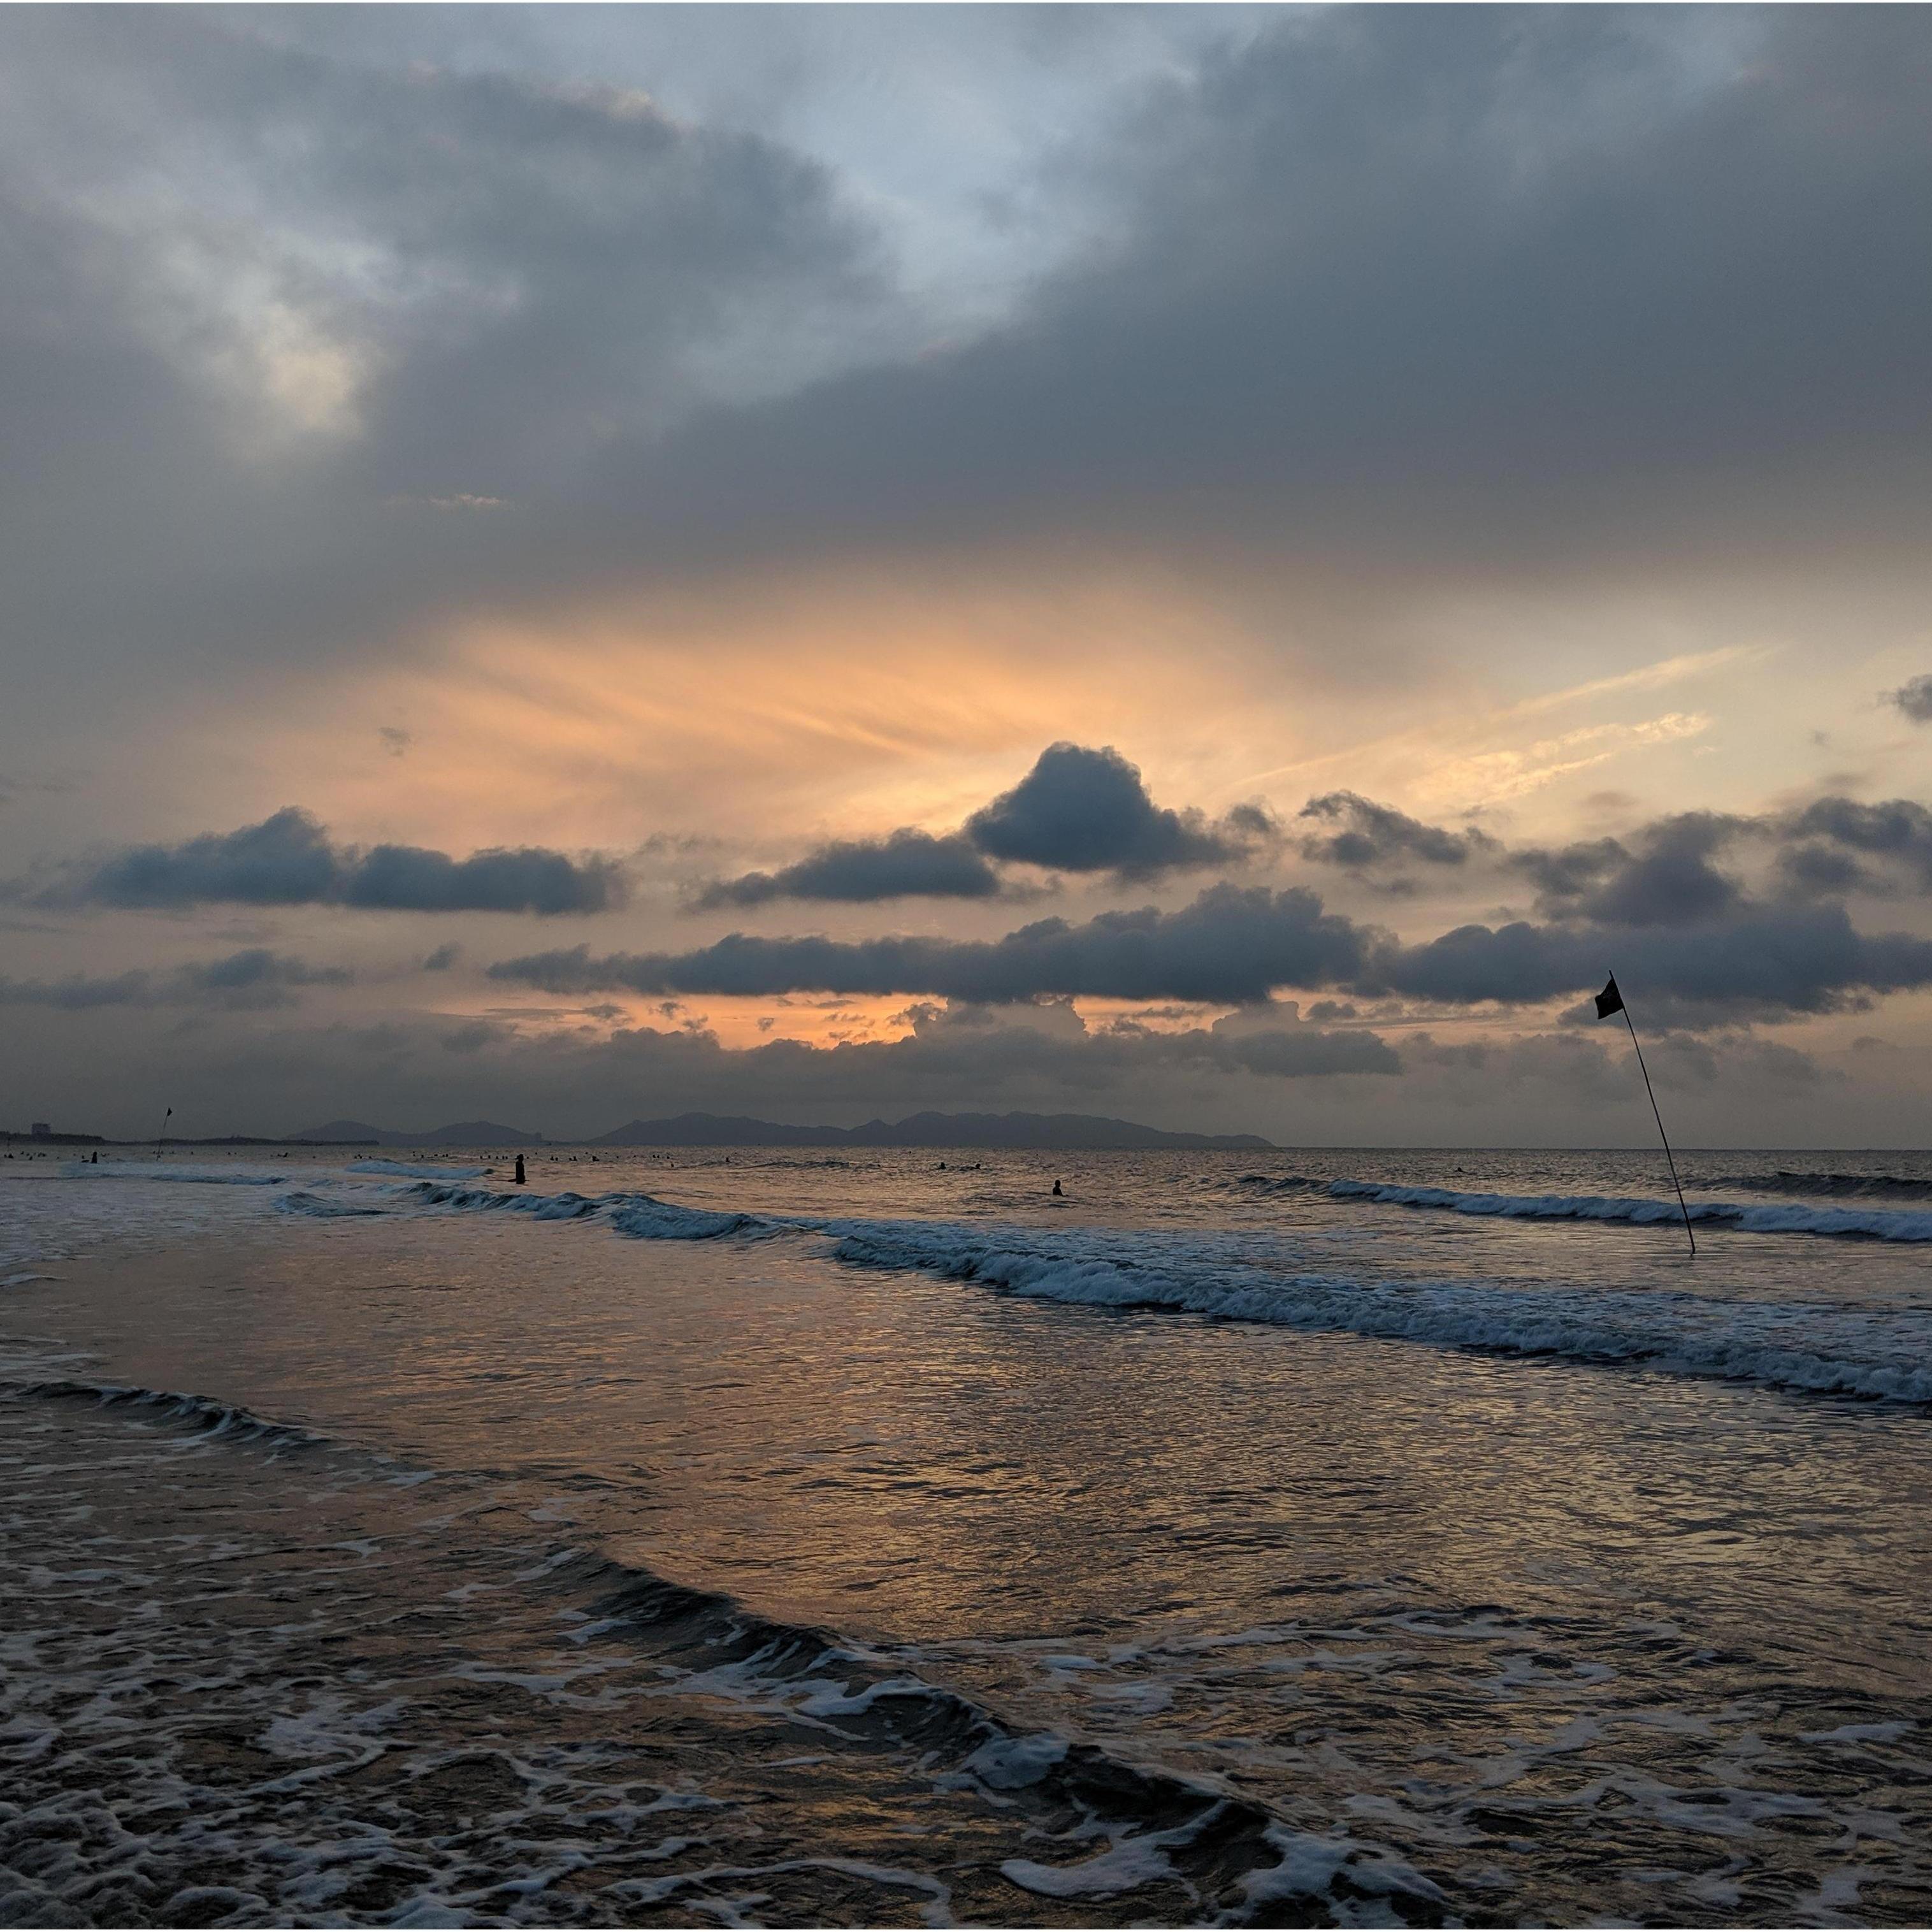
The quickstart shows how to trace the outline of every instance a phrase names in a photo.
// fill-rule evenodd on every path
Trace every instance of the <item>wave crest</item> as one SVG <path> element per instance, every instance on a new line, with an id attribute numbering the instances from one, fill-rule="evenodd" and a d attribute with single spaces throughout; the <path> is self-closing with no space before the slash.
<path id="1" fill-rule="evenodd" d="M 1911 1200 L 1932 1200 L 1932 1178 L 1886 1174 L 1864 1174 L 1833 1171 L 1779 1171 L 1772 1175 L 1741 1175 L 1722 1177 L 1708 1184 L 1714 1187 L 1732 1188 L 1746 1191 L 1827 1198 Z"/>
<path id="2" fill-rule="evenodd" d="M 1209 1252 L 1190 1257 L 1183 1243 L 1171 1244 L 1158 1262 L 1132 1260 L 1098 1241 L 1036 1240 L 1014 1230 L 986 1233 L 944 1224 L 881 1224 L 866 1231 L 848 1226 L 833 1252 L 854 1265 L 916 1270 L 1027 1298 L 1098 1306 L 1175 1309 L 1214 1318 L 1348 1334 L 1484 1353 L 1630 1366 L 1703 1378 L 1744 1381 L 1781 1389 L 1918 1403 L 1932 1402 L 1932 1336 L 1924 1316 L 1861 1312 L 1833 1306 L 1724 1301 L 1688 1295 L 1555 1288 L 1525 1291 L 1475 1282 L 1365 1282 L 1328 1275 L 1282 1274 L 1225 1263 Z"/>
<path id="3" fill-rule="evenodd" d="M 292 1448 L 326 1446 L 328 1439 L 296 1425 L 268 1420 L 244 1406 L 190 1393 L 62 1378 L 0 1384 L 12 1399 L 90 1404 L 101 1408 L 153 1412 L 144 1419 L 166 1424 L 196 1436 Z"/>
<path id="4" fill-rule="evenodd" d="M 1573 1220 L 1640 1225 L 1679 1222 L 1684 1211 L 1674 1200 L 1649 1198 L 1565 1195 L 1522 1196 L 1455 1190 L 1342 1178 L 1329 1183 L 1325 1191 L 1333 1198 L 1364 1199 L 1407 1207 L 1438 1208 L 1465 1214 L 1508 1219 Z M 1752 1233 L 1794 1233 L 1914 1243 L 1932 1241 L 1932 1212 L 1909 1212 L 1693 1201 L 1687 1207 L 1692 1222 L 1724 1226 Z"/>

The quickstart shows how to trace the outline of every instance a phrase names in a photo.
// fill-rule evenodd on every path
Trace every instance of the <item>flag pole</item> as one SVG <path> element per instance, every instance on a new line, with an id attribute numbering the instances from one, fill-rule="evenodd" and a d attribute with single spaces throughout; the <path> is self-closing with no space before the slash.
<path id="1" fill-rule="evenodd" d="M 1694 1234 L 1672 1154 L 1643 1058 L 1629 1009 L 1619 997 L 1644 1082 L 1656 1121 L 1683 1217 L 1692 1256 L 1696 1252 Z"/>

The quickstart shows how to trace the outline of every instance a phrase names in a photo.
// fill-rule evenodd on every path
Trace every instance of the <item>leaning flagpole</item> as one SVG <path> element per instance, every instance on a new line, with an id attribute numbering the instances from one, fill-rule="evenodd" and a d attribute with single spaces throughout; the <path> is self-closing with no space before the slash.
<path id="1" fill-rule="evenodd" d="M 1642 1078 L 1658 1128 L 1693 1256 L 1696 1253 L 1694 1233 L 1667 1138 L 1632 1018 L 1612 973 L 1603 992 L 1595 996 L 1598 1018 L 1621 1011 L 1625 1018 Z"/>

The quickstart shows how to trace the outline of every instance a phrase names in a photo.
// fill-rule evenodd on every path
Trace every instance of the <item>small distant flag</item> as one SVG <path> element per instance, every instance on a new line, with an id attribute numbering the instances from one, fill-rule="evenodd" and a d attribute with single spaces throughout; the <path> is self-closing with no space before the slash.
<path id="1" fill-rule="evenodd" d="M 1624 1013 L 1646 1088 L 1658 1128 L 1674 1188 L 1676 1192 L 1692 1256 L 1696 1254 L 1694 1233 L 1675 1166 L 1674 1160 L 1663 1124 L 1634 1023 L 1612 972 L 1601 992 L 1594 996 L 1596 1014 L 1599 1019 L 1620 1012 Z"/>

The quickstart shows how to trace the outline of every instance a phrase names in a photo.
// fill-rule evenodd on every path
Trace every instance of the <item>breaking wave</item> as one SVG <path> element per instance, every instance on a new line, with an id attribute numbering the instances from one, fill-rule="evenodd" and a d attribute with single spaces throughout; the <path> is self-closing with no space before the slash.
<path id="1" fill-rule="evenodd" d="M 568 1192 L 554 1196 L 421 1184 L 407 1191 L 424 1205 L 467 1211 L 509 1210 L 544 1221 L 602 1216 L 620 1232 L 640 1238 L 687 1240 L 711 1240 L 737 1235 L 761 1235 L 783 1232 L 793 1224 L 783 1217 L 684 1207 L 640 1193 L 620 1193 L 592 1197 Z"/>
<path id="2" fill-rule="evenodd" d="M 194 1436 L 290 1448 L 325 1446 L 328 1439 L 296 1425 L 267 1420 L 242 1406 L 192 1394 L 125 1385 L 58 1378 L 0 1383 L 0 1392 L 14 1399 L 86 1404 L 99 1408 L 140 1412 L 140 1420 L 167 1425 Z"/>
<path id="3" fill-rule="evenodd" d="M 1881 1200 L 1932 1200 L 1932 1178 L 1884 1174 L 1864 1174 L 1829 1171 L 1780 1171 L 1772 1175 L 1742 1175 L 1722 1177 L 1708 1185 L 1748 1191 L 1823 1198 L 1850 1198 Z"/>
<path id="4" fill-rule="evenodd" d="M 1355 1179 L 1255 1174 L 1240 1176 L 1232 1184 L 1251 1193 L 1319 1194 L 1338 1200 L 1360 1200 L 1501 1219 L 1564 1220 L 1640 1226 L 1680 1222 L 1682 1213 L 1675 1199 L 1574 1194 L 1523 1195 L 1462 1190 Z M 1932 1210 L 1912 1212 L 1692 1199 L 1688 1210 L 1692 1222 L 1754 1233 L 1794 1234 L 1912 1243 L 1932 1241 Z M 1932 1184 L 1890 1176 L 1870 1177 L 1836 1174 L 1782 1174 L 1774 1177 L 1733 1177 L 1709 1184 L 1780 1193 L 1932 1199 Z"/>
<path id="5" fill-rule="evenodd" d="M 1512 1289 L 1479 1282 L 1358 1281 L 1327 1274 L 1289 1274 L 1217 1263 L 1191 1267 L 1180 1243 L 1156 1263 L 1126 1259 L 1106 1241 L 1054 1243 L 938 1225 L 886 1225 L 840 1235 L 837 1258 L 860 1265 L 914 1269 L 1028 1298 L 1102 1306 L 1175 1309 L 1219 1319 L 1348 1333 L 1489 1354 L 1550 1357 L 1810 1392 L 1921 1403 L 1932 1402 L 1932 1325 L 1922 1314 L 1868 1312 L 1828 1306 L 1718 1300 L 1688 1294 L 1558 1288 Z"/>
<path id="6" fill-rule="evenodd" d="M 393 1211 L 386 1205 L 298 1190 L 279 1198 L 274 1204 L 281 1212 L 321 1219 L 380 1216 Z"/>
<path id="7" fill-rule="evenodd" d="M 1348 1334 L 1497 1355 L 1550 1358 L 1823 1394 L 1932 1404 L 1932 1317 L 1914 1310 L 1864 1310 L 1827 1304 L 1727 1300 L 1683 1293 L 1562 1288 L 1514 1288 L 1479 1280 L 1376 1280 L 1258 1265 L 1212 1235 L 1168 1235 L 723 1212 L 687 1208 L 640 1194 L 529 1196 L 418 1185 L 407 1191 L 425 1205 L 470 1211 L 513 1211 L 538 1220 L 596 1220 L 631 1238 L 682 1240 L 814 1235 L 830 1238 L 832 1258 L 850 1265 L 920 1272 L 1023 1298 L 1101 1307 L 1169 1310 L 1214 1319 Z"/>
<path id="8" fill-rule="evenodd" d="M 1117 1756 L 1091 1742 L 1033 1725 L 908 1668 L 907 1658 L 827 1630 L 762 1616 L 723 1594 L 682 1586 L 588 1547 L 559 1547 L 534 1563 L 526 1550 L 467 1547 L 460 1560 L 477 1570 L 472 1588 L 530 1588 L 548 1604 L 564 1642 L 590 1653 L 610 1645 L 649 1667 L 657 1682 L 645 1695 L 684 1697 L 774 1717 L 820 1738 L 829 1751 L 889 1761 L 890 1780 L 918 1779 L 936 1791 L 977 1791 L 1013 1824 L 1010 1842 L 1036 1856 L 1007 1858 L 999 1868 L 1015 1884 L 1040 1898 L 1106 1898 L 1160 1882 L 1182 1886 L 1204 1922 L 1246 1918 L 1260 1899 L 1374 1899 L 1402 1901 L 1409 1918 L 1434 1916 L 1444 1898 L 1438 1887 L 1388 1847 L 1356 1837 L 1294 1832 L 1262 1804 L 1212 1780 Z M 181 1392 L 47 1379 L 0 1383 L 0 1395 L 15 1401 L 89 1404 L 163 1426 L 190 1440 L 268 1448 L 322 1447 L 358 1460 L 367 1452 L 233 1406 Z M 584 1844 L 634 1814 L 612 1807 L 593 1756 L 582 1776 L 550 1772 L 559 1807 L 580 1810 Z M 535 1696 L 568 1679 L 548 1656 L 541 1676 L 494 1671 L 481 1678 L 522 1684 Z M 410 1810 L 406 1788 L 386 1815 L 399 1836 L 436 1843 Z M 714 1875 L 703 1861 L 664 1882 L 664 1898 Z M 478 1481 L 459 1473 L 419 1470 L 406 1480 Z M 430 1868 L 416 1880 L 433 1902 L 437 1872 Z M 539 1889 L 553 1873 L 500 1888 Z M 396 1466 L 378 1456 L 369 1460 L 388 1481 Z M 1232 1891 L 1244 1907 L 1214 1912 Z M 511 1845 L 503 1855 L 511 1869 L 525 1846 Z M 701 1807 L 710 1800 L 688 1795 L 673 1801 Z M 302 1854 L 278 1846 L 284 1864 Z"/>
<path id="9" fill-rule="evenodd" d="M 1408 1207 L 1438 1208 L 1465 1214 L 1511 1219 L 1552 1219 L 1646 1224 L 1680 1221 L 1683 1212 L 1675 1201 L 1649 1198 L 1565 1195 L 1522 1196 L 1461 1191 L 1339 1178 L 1324 1190 L 1331 1198 L 1365 1199 Z M 1688 1213 L 1693 1223 L 1719 1225 L 1754 1233 L 1795 1233 L 1915 1243 L 1932 1241 L 1932 1213 L 1812 1208 L 1796 1204 L 1756 1205 L 1702 1199 L 1688 1203 Z"/>

